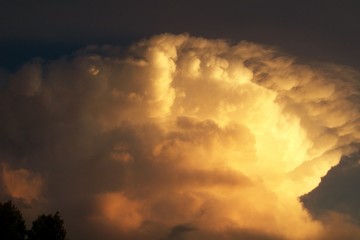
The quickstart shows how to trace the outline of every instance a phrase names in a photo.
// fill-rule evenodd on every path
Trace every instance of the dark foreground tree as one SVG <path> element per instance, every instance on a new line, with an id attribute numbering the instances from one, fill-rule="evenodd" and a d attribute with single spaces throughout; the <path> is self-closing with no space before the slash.
<path id="1" fill-rule="evenodd" d="M 4 203 L 0 203 L 0 239 L 3 240 L 24 240 L 25 238 L 26 229 L 25 222 L 20 211 L 15 207 L 11 201 L 9 201 Z"/>
<path id="2" fill-rule="evenodd" d="M 66 236 L 66 231 L 64 227 L 64 221 L 60 218 L 59 213 L 58 211 L 55 215 L 42 215 L 37 218 L 32 224 L 32 228 L 28 233 L 28 239 L 31 240 L 64 240 Z"/>

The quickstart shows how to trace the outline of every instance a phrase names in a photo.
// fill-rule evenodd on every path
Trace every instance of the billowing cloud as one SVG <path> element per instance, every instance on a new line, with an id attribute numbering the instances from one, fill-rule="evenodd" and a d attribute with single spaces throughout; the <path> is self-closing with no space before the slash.
<path id="1" fill-rule="evenodd" d="M 359 73 L 346 67 L 331 65 L 308 65 L 297 63 L 295 59 L 279 54 L 276 50 L 247 42 L 242 42 L 234 45 L 222 40 L 210 40 L 182 35 L 164 34 L 142 41 L 123 51 L 111 46 L 96 47 L 91 46 L 76 53 L 71 57 L 45 63 L 37 60 L 27 64 L 15 74 L 7 77 L 8 84 L 0 91 L 0 160 L 12 169 L 23 169 L 16 173 L 27 179 L 32 171 L 40 175 L 29 183 L 41 178 L 43 198 L 42 210 L 56 209 L 63 213 L 71 237 L 93 239 L 100 236 L 110 239 L 230 239 L 321 239 L 328 237 L 331 224 L 337 224 L 337 220 L 327 221 L 313 220 L 298 198 L 314 189 L 329 169 L 337 164 L 342 157 L 355 151 L 360 138 L 359 123 Z M 10 180 L 5 185 L 9 193 L 15 192 L 16 180 Z M 359 237 L 357 227 L 347 223 L 353 235 Z"/>

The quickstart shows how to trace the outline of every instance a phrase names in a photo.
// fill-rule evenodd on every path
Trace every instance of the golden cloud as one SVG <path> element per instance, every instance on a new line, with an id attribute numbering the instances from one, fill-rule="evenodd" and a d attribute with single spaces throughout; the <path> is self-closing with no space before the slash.
<path id="1" fill-rule="evenodd" d="M 77 207 L 83 201 L 90 205 L 83 217 L 91 224 L 105 223 L 112 227 L 113 237 L 157 239 L 171 239 L 183 233 L 184 239 L 209 239 L 213 236 L 225 236 L 231 240 L 243 235 L 252 240 L 261 235 L 273 239 L 321 239 L 329 229 L 324 222 L 313 220 L 297 198 L 316 187 L 329 169 L 340 161 L 341 156 L 354 152 L 359 141 L 359 95 L 358 73 L 345 67 L 325 65 L 315 66 L 300 64 L 294 59 L 282 56 L 273 49 L 247 42 L 232 45 L 225 41 L 164 34 L 139 42 L 128 49 L 124 56 L 113 56 L 111 47 L 85 49 L 70 60 L 61 59 L 44 66 L 28 65 L 11 79 L 12 93 L 1 97 L 26 109 L 33 104 L 39 107 L 38 113 L 25 113 L 19 108 L 1 110 L 25 115 L 22 120 L 6 118 L 15 129 L 24 122 L 36 119 L 44 122 L 44 128 L 27 134 L 37 140 L 37 150 L 26 152 L 39 169 L 44 169 L 42 162 L 35 159 L 54 159 L 52 164 L 62 170 L 66 177 L 55 174 L 52 181 L 60 186 L 68 183 L 68 196 Z M 28 194 L 26 184 L 40 188 L 42 182 L 25 170 L 7 173 L 5 183 L 12 195 L 32 199 L 38 196 Z M 48 199 L 61 205 L 64 200 L 48 191 Z M 4 131 L 11 139 L 22 138 L 10 129 Z"/>

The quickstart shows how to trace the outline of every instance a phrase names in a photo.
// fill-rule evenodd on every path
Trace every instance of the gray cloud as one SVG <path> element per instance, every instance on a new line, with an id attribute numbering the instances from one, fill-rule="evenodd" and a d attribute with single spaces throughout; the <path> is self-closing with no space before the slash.
<path id="1" fill-rule="evenodd" d="M 322 218 L 330 212 L 335 212 L 344 214 L 353 219 L 350 219 L 358 224 L 360 222 L 359 201 L 360 197 L 356 190 L 358 185 L 360 176 L 359 171 L 360 171 L 359 164 L 359 154 L 355 154 L 350 156 L 344 157 L 338 165 L 330 170 L 327 175 L 323 177 L 321 182 L 318 187 L 301 198 L 307 208 L 318 218 Z"/>

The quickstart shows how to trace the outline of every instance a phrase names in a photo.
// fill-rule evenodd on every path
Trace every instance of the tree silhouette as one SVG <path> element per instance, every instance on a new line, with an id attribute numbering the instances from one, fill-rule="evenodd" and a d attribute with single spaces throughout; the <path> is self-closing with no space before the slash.
<path id="1" fill-rule="evenodd" d="M 0 201 L 0 239 L 3 240 L 24 240 L 26 231 L 25 222 L 20 211 L 15 207 L 11 201 L 7 201 L 9 202 L 1 203 Z"/>
<path id="2" fill-rule="evenodd" d="M 32 224 L 32 228 L 28 233 L 28 239 L 31 240 L 64 240 L 66 236 L 66 231 L 64 227 L 64 221 L 60 218 L 59 213 L 57 211 L 55 215 L 42 215 L 37 218 Z"/>

